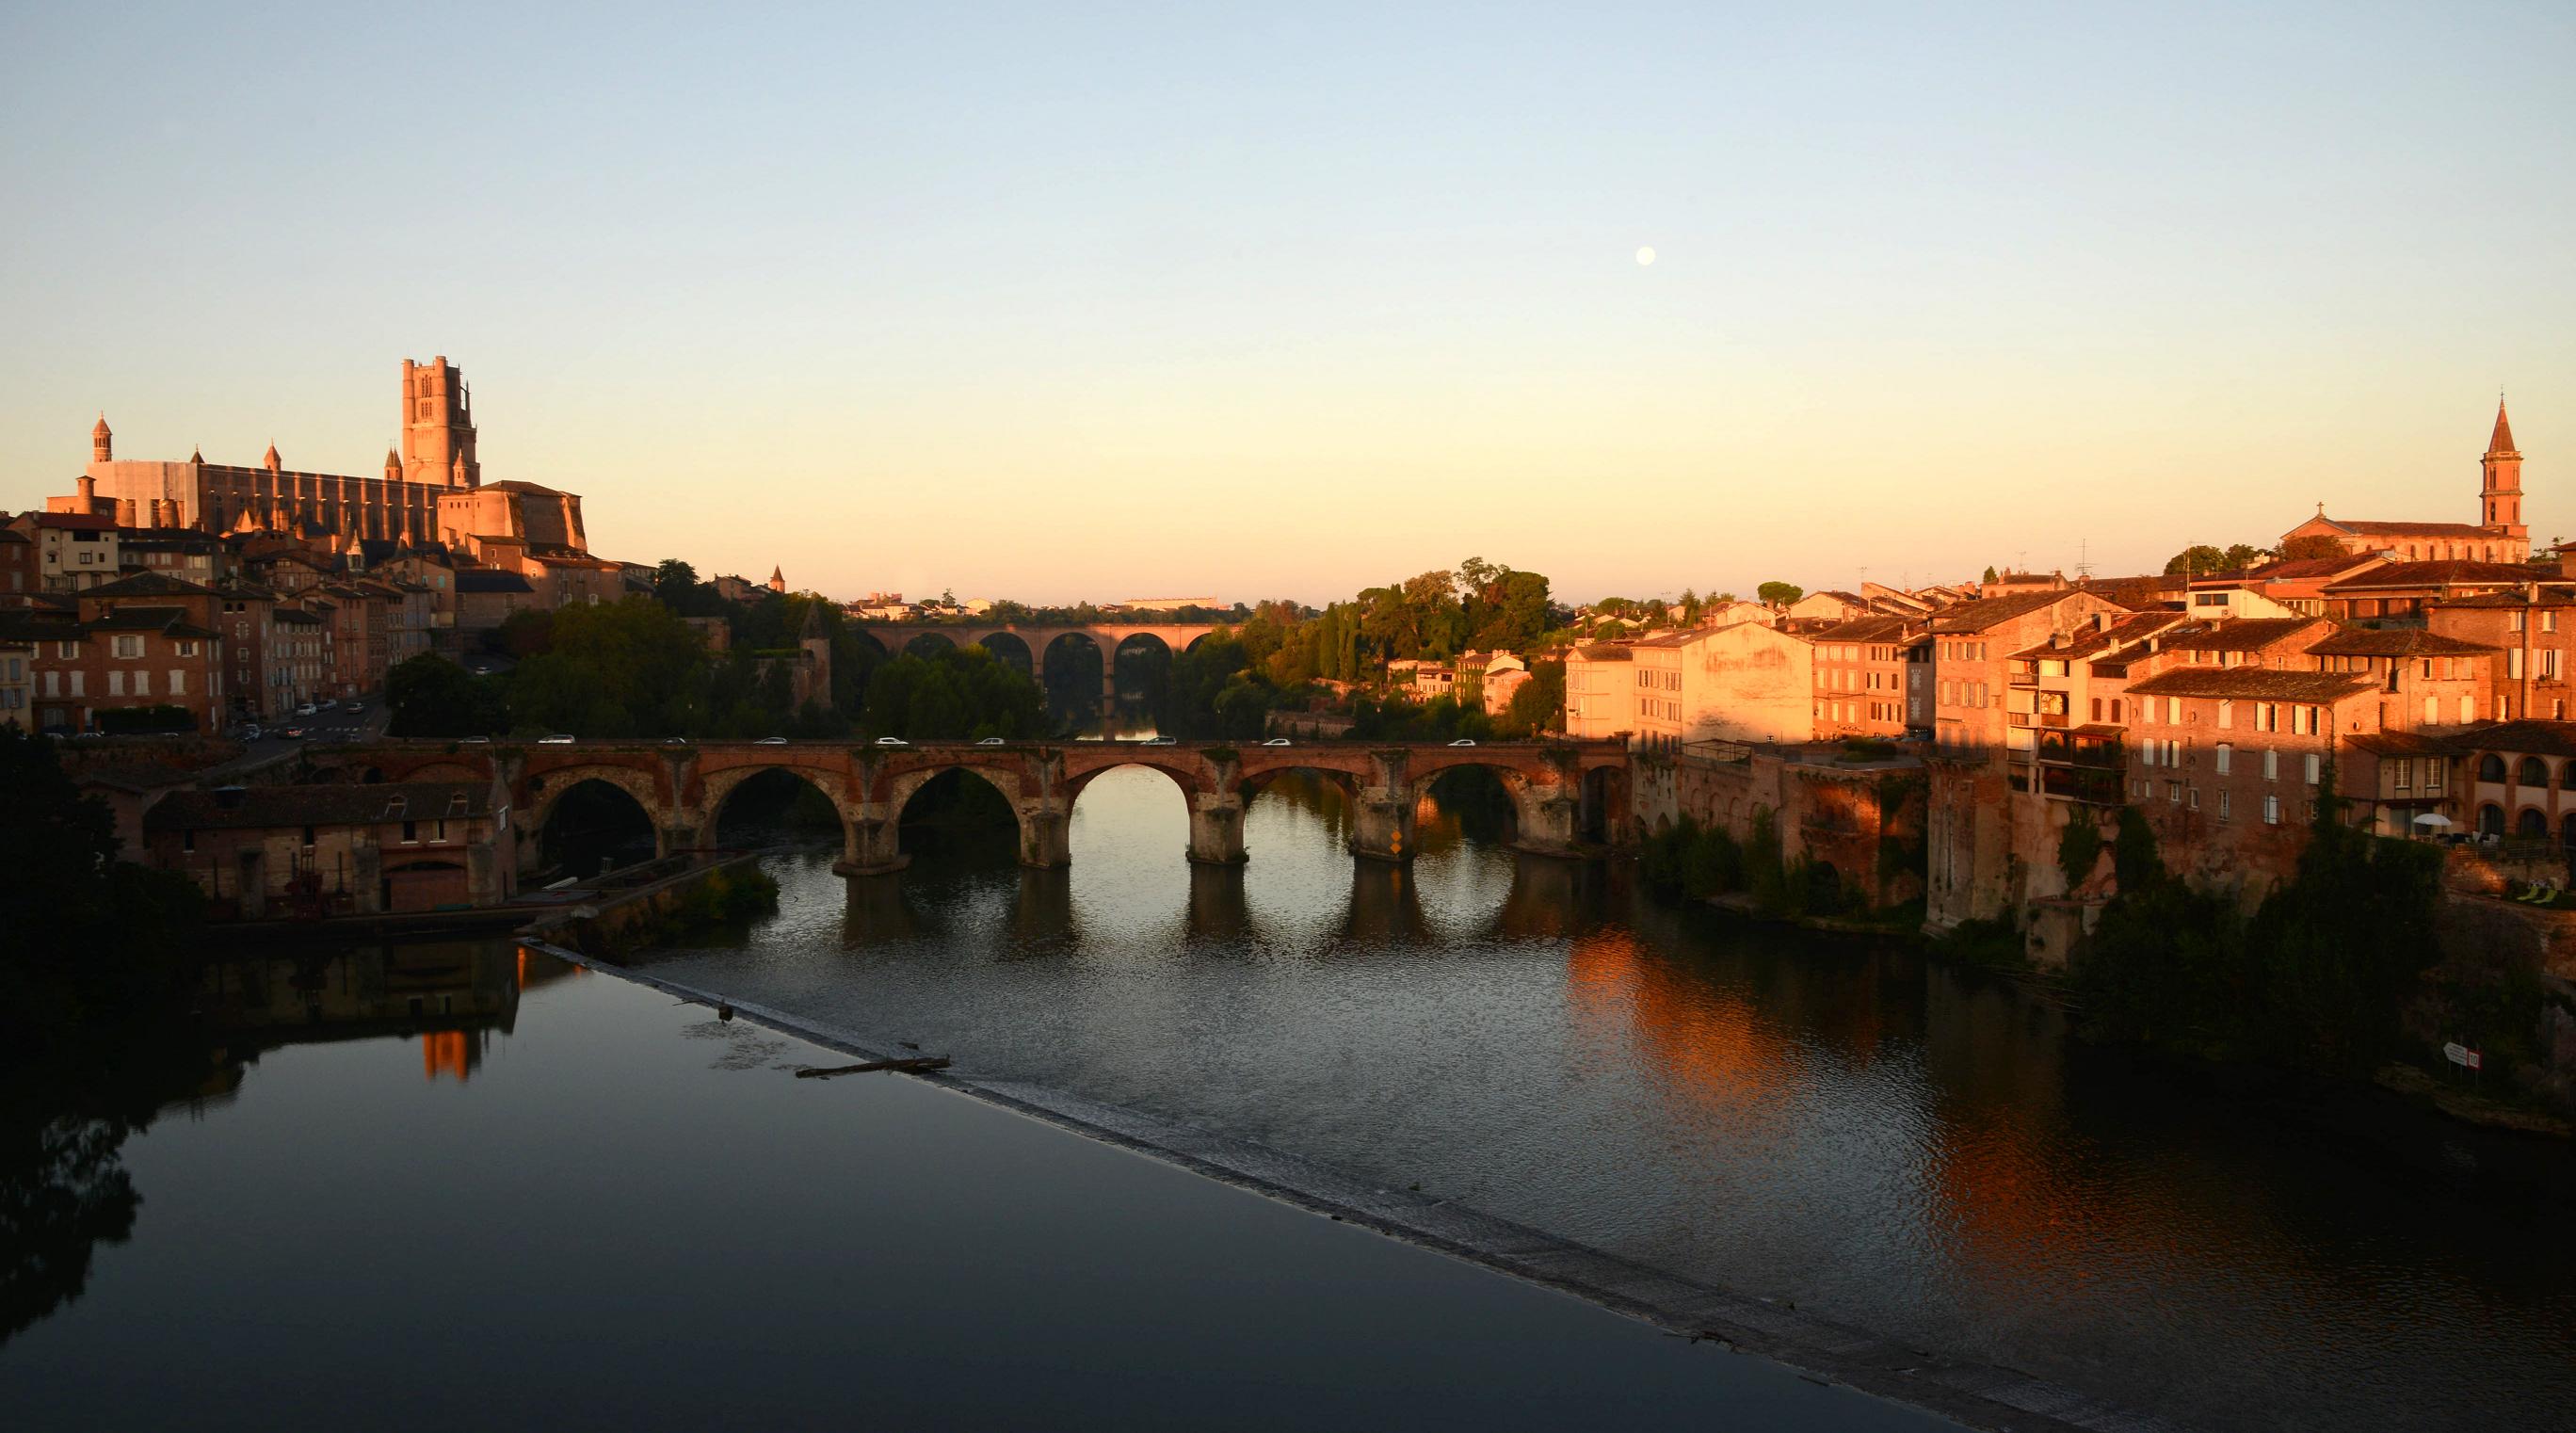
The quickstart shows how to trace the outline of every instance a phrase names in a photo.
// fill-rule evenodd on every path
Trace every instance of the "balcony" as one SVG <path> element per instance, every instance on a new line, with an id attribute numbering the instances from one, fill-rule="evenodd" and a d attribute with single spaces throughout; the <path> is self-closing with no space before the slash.
<path id="1" fill-rule="evenodd" d="M 2050 797 L 2094 805 L 2115 806 L 2123 804 L 2126 799 L 2120 774 L 2116 771 L 2064 766 L 2044 765 L 2038 768 L 2041 792 Z"/>

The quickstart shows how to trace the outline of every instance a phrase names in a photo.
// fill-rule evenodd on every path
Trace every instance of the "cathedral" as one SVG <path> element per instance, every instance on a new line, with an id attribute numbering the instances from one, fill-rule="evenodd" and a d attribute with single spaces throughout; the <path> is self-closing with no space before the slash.
<path id="1" fill-rule="evenodd" d="M 400 449 L 388 451 L 380 478 L 286 469 L 273 442 L 256 466 L 209 463 L 198 452 L 179 462 L 116 460 L 112 434 L 103 413 L 92 432 L 92 456 L 72 496 L 47 499 L 48 511 L 108 516 L 124 527 L 195 529 L 215 534 L 272 532 L 342 543 L 369 540 L 474 551 L 485 541 L 512 541 L 530 551 L 587 552 L 579 497 L 525 482 L 483 483 L 469 389 L 458 369 L 441 356 L 423 364 L 407 359 L 401 365 Z"/>

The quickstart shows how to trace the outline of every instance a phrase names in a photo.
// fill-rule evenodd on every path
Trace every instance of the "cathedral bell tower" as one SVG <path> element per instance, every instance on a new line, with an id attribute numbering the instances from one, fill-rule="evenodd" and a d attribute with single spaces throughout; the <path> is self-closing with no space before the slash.
<path id="1" fill-rule="evenodd" d="M 422 365 L 406 358 L 402 366 L 402 474 L 406 481 L 446 487 L 472 488 L 480 485 L 480 469 L 475 454 L 476 433 L 470 407 L 470 390 L 458 370 L 441 355 Z"/>
<path id="2" fill-rule="evenodd" d="M 2482 458 L 2481 525 L 2498 529 L 2518 543 L 2527 542 L 2528 531 L 2520 511 L 2522 492 L 2520 473 L 2522 455 L 2516 450 L 2504 403 L 2500 400 L 2489 448 Z"/>

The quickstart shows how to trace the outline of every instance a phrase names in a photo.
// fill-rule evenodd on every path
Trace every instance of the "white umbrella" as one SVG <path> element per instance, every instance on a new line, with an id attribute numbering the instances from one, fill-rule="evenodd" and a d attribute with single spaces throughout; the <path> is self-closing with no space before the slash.
<path id="1" fill-rule="evenodd" d="M 2448 828 L 2455 825 L 2450 819 L 2437 812 L 2426 812 L 2414 818 L 2413 825 L 2436 829 Z"/>

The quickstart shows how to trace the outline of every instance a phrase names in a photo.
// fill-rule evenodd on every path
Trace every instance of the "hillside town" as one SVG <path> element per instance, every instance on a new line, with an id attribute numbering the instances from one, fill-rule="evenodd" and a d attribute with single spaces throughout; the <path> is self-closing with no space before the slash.
<path id="1" fill-rule="evenodd" d="M 1927 930 L 2007 917 L 2021 926 L 2033 961 L 2055 963 L 2116 889 L 2108 868 L 2068 872 L 2053 857 L 2071 825 L 2123 806 L 2145 813 L 2172 868 L 2251 905 L 2291 874 L 2321 800 L 2337 799 L 2340 819 L 2380 836 L 2467 842 L 2553 861 L 2576 840 L 2576 731 L 2568 712 L 2576 619 L 2576 551 L 2532 548 L 2522 514 L 2521 456 L 2501 403 L 2479 463 L 2474 520 L 2346 519 L 2317 508 L 2239 566 L 2116 577 L 2001 570 L 1953 583 L 1801 590 L 1551 609 L 1549 633 L 1523 649 L 1380 657 L 1340 678 L 1318 677 L 1267 717 L 1271 731 L 1313 738 L 1349 733 L 1354 699 L 1461 709 L 1500 719 L 1541 672 L 1561 673 L 1563 697 L 1533 725 L 1567 739 L 1622 741 L 1633 755 L 1626 819 L 1640 836 L 1686 822 L 1750 840 L 1756 821 L 1776 821 L 1790 856 L 1829 866 L 1872 909 L 1920 904 Z M 470 661 L 516 616 L 654 595 L 657 566 L 590 553 L 578 496 L 523 481 L 483 482 L 469 388 L 444 357 L 402 364 L 400 441 L 377 479 L 289 470 L 273 445 L 255 465 L 119 460 L 104 416 L 72 492 L 0 524 L 0 723 L 53 734 L 179 732 L 255 738 L 326 703 L 382 692 L 392 669 L 424 652 Z M 1243 623 L 1255 610 L 1210 596 L 1146 598 L 1041 612 L 1010 602 L 875 592 L 830 602 L 849 623 L 900 639 L 952 625 L 998 645 L 1065 624 Z M 829 699 L 831 651 L 809 608 L 798 646 L 760 660 L 793 673 L 793 700 Z M 703 585 L 738 607 L 790 592 L 783 570 L 761 582 L 720 574 Z M 689 620 L 721 652 L 728 623 L 700 615 Z"/>

